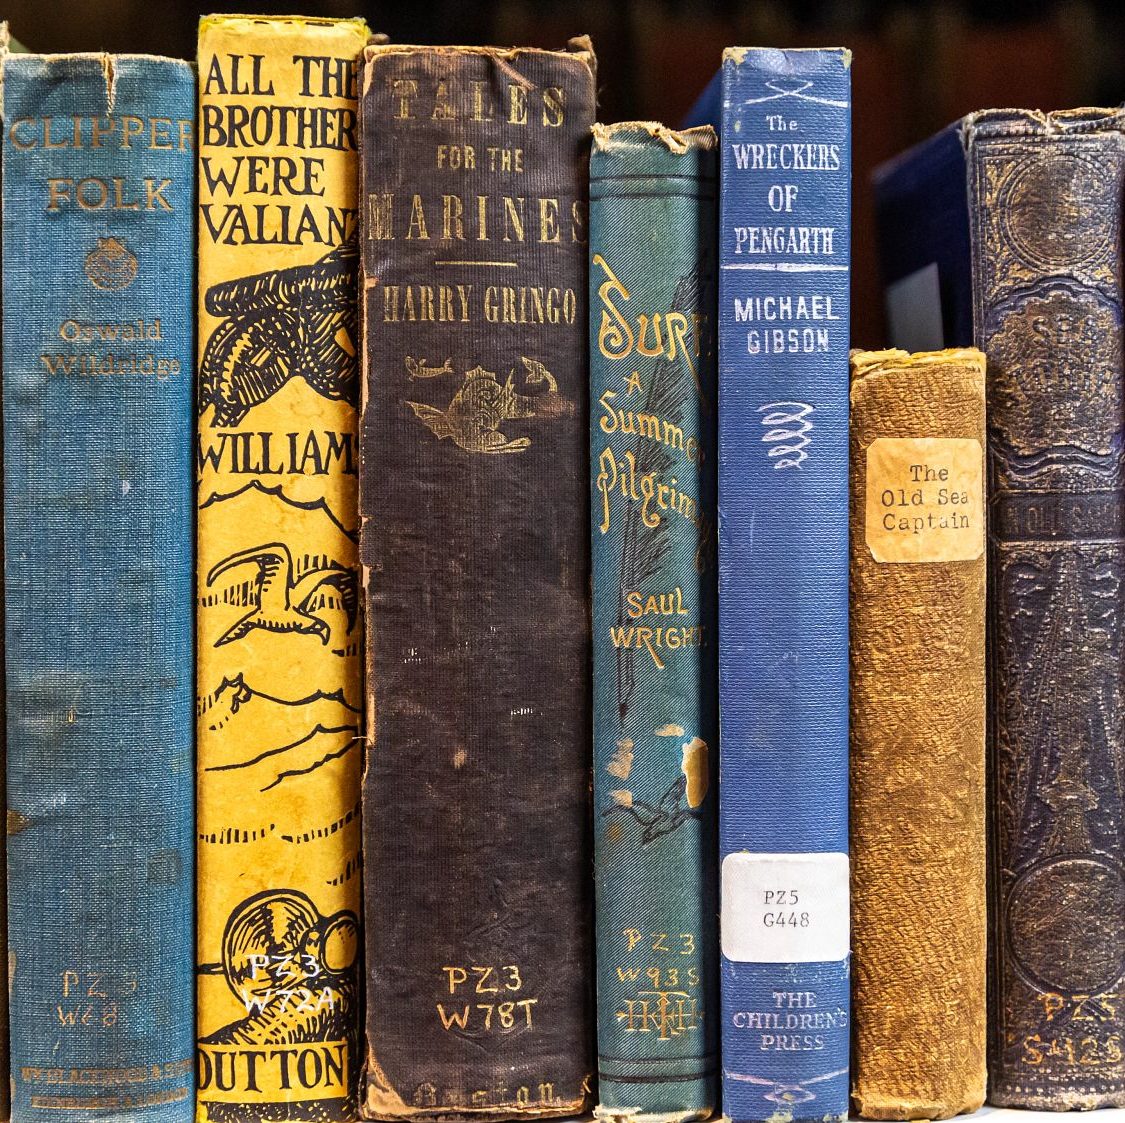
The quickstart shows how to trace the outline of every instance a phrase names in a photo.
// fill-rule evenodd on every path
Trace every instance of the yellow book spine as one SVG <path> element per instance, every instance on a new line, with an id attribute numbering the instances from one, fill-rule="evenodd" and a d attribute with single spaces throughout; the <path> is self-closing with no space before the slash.
<path id="1" fill-rule="evenodd" d="M 237 1119 L 344 1120 L 356 1115 L 360 882 L 361 636 L 357 584 L 357 244 L 356 61 L 369 33 L 362 21 L 215 15 L 201 21 L 198 45 L 200 107 L 198 264 L 199 320 L 197 635 L 198 673 L 198 1118 L 203 1123 Z"/>

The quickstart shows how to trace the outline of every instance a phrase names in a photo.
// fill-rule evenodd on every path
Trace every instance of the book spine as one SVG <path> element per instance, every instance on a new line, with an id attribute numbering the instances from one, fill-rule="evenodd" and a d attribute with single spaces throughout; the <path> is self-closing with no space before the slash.
<path id="1" fill-rule="evenodd" d="M 5 992 L 0 998 L 0 1120 L 9 1121 L 11 1114 L 11 1081 L 2 1078 L 10 1072 L 8 996 Z M 7 861 L 7 831 L 0 834 L 0 873 L 3 877 L 3 884 L 0 888 L 0 963 L 8 962 Z M 2 72 L 3 60 L 14 49 L 7 21 L 0 21 L 0 114 L 2 114 Z M 4 598 L 0 594 L 0 663 L 6 665 L 4 650 Z M 7 807 L 6 774 L 6 763 L 0 762 L 0 806 Z M 6 693 L 0 690 L 0 726 L 6 727 Z M 3 197 L 2 184 L 3 156 L 0 147 L 0 232 L 2 232 Z M 2 317 L 3 296 L 2 273 L 2 250 L 0 250 L 0 317 Z M 0 557 L 3 553 L 3 519 L 0 517 Z M 3 336 L 0 330 L 0 370 L 2 370 Z"/>
<path id="2" fill-rule="evenodd" d="M 12 1109 L 17 1121 L 89 1117 L 187 1123 L 193 1118 L 192 886 L 193 882 L 192 796 L 191 499 L 194 76 L 188 63 L 151 57 L 92 55 L 10 55 L 3 59 L 3 394 L 7 795 Z"/>
<path id="3" fill-rule="evenodd" d="M 856 1113 L 867 1119 L 942 1119 L 978 1109 L 984 1101 L 986 914 L 985 869 L 985 360 L 972 349 L 911 355 L 901 351 L 858 353 L 852 359 L 851 422 L 851 822 L 854 1040 L 852 1086 Z"/>
<path id="4" fill-rule="evenodd" d="M 202 1121 L 352 1119 L 357 1114 L 360 932 L 361 625 L 358 605 L 357 414 L 358 367 L 356 82 L 358 57 L 368 34 L 362 20 L 214 16 L 201 21 L 197 53 L 200 77 L 197 654 L 198 900 L 197 909 L 198 1075 Z"/>
<path id="5" fill-rule="evenodd" d="M 588 1106 L 593 1066 L 589 803 L 591 748 L 587 454 L 588 364 L 586 351 L 588 154 L 595 99 L 593 56 L 585 39 L 565 51 L 369 46 L 361 90 L 364 335 L 361 508 L 367 635 L 368 738 L 363 814 L 367 993 L 366 1115 L 388 1119 L 577 1114 Z"/>
<path id="6" fill-rule="evenodd" d="M 599 1116 L 609 1119 L 706 1120 L 718 1104 L 718 1067 L 716 881 L 717 650 L 715 581 L 715 331 L 716 139 L 711 127 L 676 133 L 651 123 L 594 126 L 590 194 L 591 507 L 593 582 L 594 780 Z"/>
<path id="7" fill-rule="evenodd" d="M 848 376 L 850 141 L 850 55 L 844 50 L 728 49 L 723 60 L 719 258 L 719 397 L 720 809 L 723 1109 L 737 1123 L 768 1118 L 781 1108 L 798 1120 L 843 1117 L 848 1109 L 849 1005 L 847 767 L 848 741 Z"/>
<path id="8" fill-rule="evenodd" d="M 1125 178 L 1125 114 L 1117 110 L 1080 110 L 1054 115 L 997 111 L 969 118 L 965 130 L 970 195 L 975 334 L 989 361 L 989 552 L 991 859 L 992 888 L 990 1102 L 1045 1109 L 1125 1106 L 1125 1003 L 1119 998 L 1125 962 L 1125 747 L 1120 592 L 1125 573 L 1125 368 L 1122 352 L 1122 274 L 1120 205 Z"/>

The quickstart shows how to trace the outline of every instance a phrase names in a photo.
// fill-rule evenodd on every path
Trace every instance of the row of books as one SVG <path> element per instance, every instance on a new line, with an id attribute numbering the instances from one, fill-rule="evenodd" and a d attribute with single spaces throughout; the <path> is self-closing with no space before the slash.
<path id="1" fill-rule="evenodd" d="M 1125 1106 L 1125 808 L 1120 611 L 1124 541 L 1121 199 L 1125 112 L 980 113 L 880 172 L 880 217 L 892 329 L 899 351 L 849 354 L 850 56 L 846 50 L 730 49 L 687 126 L 596 124 L 594 51 L 394 46 L 358 21 L 221 15 L 201 21 L 197 65 L 147 56 L 2 54 L 4 586 L 12 1119 L 101 1116 L 176 1121 L 516 1118 L 596 1113 L 609 1120 L 784 1119 L 947 1117 L 982 1105 L 991 1102 L 1026 1107 Z"/>

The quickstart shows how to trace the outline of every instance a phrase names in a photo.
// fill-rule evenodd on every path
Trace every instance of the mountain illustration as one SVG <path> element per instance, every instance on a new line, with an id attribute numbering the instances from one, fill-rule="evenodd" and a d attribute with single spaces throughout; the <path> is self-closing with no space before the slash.
<path id="1" fill-rule="evenodd" d="M 339 806 L 337 794 L 343 785 L 356 785 L 362 757 L 361 714 L 357 701 L 349 700 L 341 690 L 285 698 L 254 688 L 243 674 L 222 680 L 214 690 L 197 702 L 197 718 L 202 731 L 200 768 L 210 779 L 213 806 L 221 809 L 222 823 L 209 823 L 204 834 L 219 840 L 233 836 L 248 823 L 260 823 L 265 815 L 277 837 L 303 842 L 334 832 L 346 824 L 317 823 L 316 808 Z M 205 731 L 221 731 L 222 737 L 207 737 Z"/>
<path id="2" fill-rule="evenodd" d="M 203 510 L 218 504 L 238 499 L 248 493 L 256 492 L 261 495 L 276 499 L 296 510 L 309 512 L 320 511 L 344 534 L 353 542 L 358 542 L 358 531 L 345 525 L 336 515 L 323 497 L 308 501 L 301 501 L 288 496 L 280 484 L 269 486 L 256 479 L 235 490 L 225 492 L 213 491 L 200 501 L 198 509 Z"/>
<path id="3" fill-rule="evenodd" d="M 320 723 L 349 720 L 358 720 L 361 710 L 358 704 L 348 700 L 343 689 L 330 692 L 317 690 L 303 697 L 285 699 L 255 689 L 246 683 L 244 675 L 240 674 L 223 680 L 212 693 L 197 701 L 197 718 L 207 718 L 207 729 L 220 730 L 236 715 L 250 713 L 255 720 L 262 718 L 266 709 L 278 707 L 303 713 Z"/>

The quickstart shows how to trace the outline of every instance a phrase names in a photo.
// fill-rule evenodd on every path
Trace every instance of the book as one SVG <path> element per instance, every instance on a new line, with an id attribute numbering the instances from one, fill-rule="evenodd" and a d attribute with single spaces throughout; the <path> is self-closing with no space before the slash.
<path id="1" fill-rule="evenodd" d="M 7 893 L 6 882 L 7 856 L 6 851 L 7 843 L 6 832 L 0 839 L 0 874 L 4 879 L 4 885 L 0 893 L 0 962 L 7 962 Z M 10 1072 L 10 1058 L 8 1032 L 8 1004 L 6 996 L 0 1003 L 0 1073 Z M 26 53 L 23 47 L 12 38 L 7 21 L 0 20 L 0 68 L 4 57 L 13 52 Z M 0 1080 L 0 1120 L 10 1119 L 10 1081 Z M 6 807 L 6 767 L 0 766 L 0 800 Z M 3 597 L 0 595 L 0 658 L 3 658 L 3 614 L 4 610 Z M 0 695 L 0 722 L 6 721 L 4 714 L 5 699 Z M 0 551 L 3 551 L 3 520 L 0 518 Z M 0 178 L 0 224 L 2 224 L 2 178 Z M 0 283 L 0 311 L 3 303 L 3 287 Z M 2 174 L 2 157 L 0 157 L 0 174 Z"/>
<path id="2" fill-rule="evenodd" d="M 718 1104 L 716 870 L 718 703 L 715 507 L 716 411 L 715 361 L 717 169 L 716 137 L 710 126 L 679 132 L 646 121 L 594 126 L 590 194 L 591 507 L 593 586 L 594 782 L 599 1117 L 621 1121 L 707 1119 Z"/>
<path id="3" fill-rule="evenodd" d="M 856 1114 L 869 1119 L 942 1119 L 980 1108 L 985 1095 L 986 947 L 985 833 L 985 358 L 978 350 L 963 349 L 911 355 L 903 351 L 855 352 L 852 358 L 851 419 L 851 866 L 853 1009 L 852 1093 Z"/>
<path id="4" fill-rule="evenodd" d="M 0 61 L 3 95 L 3 395 L 8 934 L 12 1117 L 20 1122 L 83 1116 L 189 1123 L 193 1117 L 192 893 L 193 879 L 191 568 L 192 310 L 195 80 L 189 63 L 150 56 L 5 54 Z"/>
<path id="5" fill-rule="evenodd" d="M 1120 207 L 1125 171 L 1125 115 L 1120 110 L 1080 109 L 1058 114 L 993 109 L 965 118 L 881 170 L 876 184 L 882 254 L 895 343 L 928 335 L 957 346 L 975 342 L 988 356 L 989 545 L 988 550 L 990 900 L 988 1098 L 993 1104 L 1060 1110 L 1125 1104 L 1125 1006 L 1117 998 L 1125 956 L 1125 854 L 1121 830 L 1125 785 L 1118 592 L 1125 560 L 1125 504 Z"/>
<path id="6" fill-rule="evenodd" d="M 577 1115 L 589 1104 L 593 1074 L 590 791 L 591 753 L 586 315 L 589 140 L 595 105 L 594 59 L 588 39 L 561 50 L 371 45 L 366 49 L 360 100 L 364 381 L 361 423 L 361 549 L 367 621 L 368 726 L 363 807 L 367 1006 L 364 1114 L 378 1119 Z"/>
<path id="7" fill-rule="evenodd" d="M 728 48 L 719 73 L 689 119 L 716 121 L 720 138 L 719 292 L 719 569 L 721 965 L 723 1109 L 735 1123 L 765 1119 L 783 1110 L 796 1120 L 844 1117 L 848 1108 L 849 998 L 848 863 L 848 362 L 850 207 L 850 54 L 844 50 Z"/>
<path id="8" fill-rule="evenodd" d="M 199 366 L 197 472 L 198 973 L 200 1123 L 255 1120 L 345 1120 L 357 1113 L 361 873 L 359 807 L 363 717 L 358 565 L 357 61 L 368 33 L 363 21 L 222 15 L 203 18 L 199 30 L 200 106 L 198 261 Z"/>

